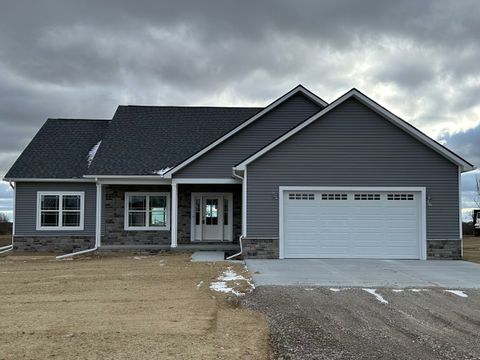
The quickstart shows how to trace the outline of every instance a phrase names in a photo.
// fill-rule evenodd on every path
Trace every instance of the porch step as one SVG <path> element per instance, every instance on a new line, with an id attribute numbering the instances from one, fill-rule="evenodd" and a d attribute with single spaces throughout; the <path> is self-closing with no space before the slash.
<path id="1" fill-rule="evenodd" d="M 194 262 L 209 262 L 224 261 L 225 259 L 225 252 L 223 251 L 197 251 L 192 254 L 191 261 Z"/>
<path id="2" fill-rule="evenodd" d="M 209 244 L 178 244 L 177 247 L 172 249 L 173 250 L 178 250 L 185 251 L 183 250 L 198 251 L 239 251 L 240 247 L 238 244 L 224 243 L 211 243 Z"/>

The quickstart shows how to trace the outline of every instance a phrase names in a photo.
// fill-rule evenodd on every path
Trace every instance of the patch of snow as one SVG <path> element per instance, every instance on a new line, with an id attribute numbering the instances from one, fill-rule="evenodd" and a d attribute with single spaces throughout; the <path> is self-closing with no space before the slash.
<path id="1" fill-rule="evenodd" d="M 339 292 L 343 290 L 347 290 L 351 289 L 347 287 L 345 288 L 329 288 L 329 290 L 335 292 Z"/>
<path id="2" fill-rule="evenodd" d="M 148 256 L 134 256 L 133 258 L 136 260 L 140 260 L 148 258 Z"/>
<path id="3" fill-rule="evenodd" d="M 159 170 L 155 170 L 151 173 L 158 175 L 162 175 L 161 176 L 168 172 L 168 171 L 172 169 L 172 167 L 167 167 Z"/>
<path id="4" fill-rule="evenodd" d="M 425 289 L 409 289 L 409 291 L 416 292 L 428 291 Z"/>
<path id="5" fill-rule="evenodd" d="M 205 282 L 201 281 L 196 285 L 198 289 L 199 288 L 200 288 L 203 284 Z"/>
<path id="6" fill-rule="evenodd" d="M 232 281 L 246 281 L 250 287 L 251 291 L 255 288 L 254 284 L 248 279 L 241 275 L 239 275 L 233 270 L 230 267 L 222 273 L 222 274 L 216 279 L 220 281 L 210 283 L 210 289 L 215 291 L 227 293 L 231 293 L 238 296 L 244 295 L 244 293 L 236 291 L 232 288 L 227 286 L 227 282 Z"/>
<path id="7" fill-rule="evenodd" d="M 93 146 L 90 150 L 87 156 L 87 160 L 88 166 L 89 168 L 91 164 L 94 159 L 95 156 L 102 142 L 101 140 Z"/>
<path id="8" fill-rule="evenodd" d="M 460 297 L 467 298 L 468 296 L 465 292 L 458 290 L 444 290 L 447 292 L 451 293 Z"/>
<path id="9" fill-rule="evenodd" d="M 392 289 L 392 292 L 396 292 L 397 293 L 402 292 L 405 290 L 401 289 Z"/>
<path id="10" fill-rule="evenodd" d="M 245 295 L 227 286 L 226 282 L 222 281 L 218 281 L 220 282 L 212 282 L 210 285 L 210 289 L 214 291 L 226 293 L 231 293 L 238 296 Z"/>
<path id="11" fill-rule="evenodd" d="M 363 290 L 375 296 L 378 301 L 385 304 L 388 304 L 388 301 L 383 298 L 380 294 L 376 293 L 376 289 L 372 289 L 364 288 Z"/>
<path id="12" fill-rule="evenodd" d="M 218 277 L 218 280 L 227 281 L 242 280 L 246 280 L 242 275 L 238 275 L 230 268 L 228 268 L 222 275 Z"/>

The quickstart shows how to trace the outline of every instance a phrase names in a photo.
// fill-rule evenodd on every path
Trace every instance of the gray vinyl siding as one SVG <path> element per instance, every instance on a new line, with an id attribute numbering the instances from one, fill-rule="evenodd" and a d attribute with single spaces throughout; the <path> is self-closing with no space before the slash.
<path id="1" fill-rule="evenodd" d="M 211 150 L 186 167 L 174 174 L 175 178 L 228 178 L 232 177 L 232 167 L 243 160 L 309 117 L 321 110 L 320 106 L 301 94 L 296 94 L 274 109 L 252 123 L 233 136 Z"/>
<path id="2" fill-rule="evenodd" d="M 278 237 L 278 196 L 279 186 L 334 186 L 425 187 L 431 204 L 427 206 L 427 239 L 459 239 L 459 214 L 458 167 L 437 153 L 415 139 L 356 100 L 350 99 L 323 117 L 302 130 L 247 166 L 247 237 Z"/>
<path id="3" fill-rule="evenodd" d="M 76 235 L 80 236 L 95 235 L 96 199 L 96 185 L 92 183 L 42 183 L 25 182 L 23 183 L 16 183 L 15 206 L 15 236 L 29 236 L 33 235 L 40 236 L 49 236 Z M 59 231 L 51 230 L 46 230 L 36 231 L 37 191 L 82 191 L 85 193 L 84 222 L 84 231 L 63 230 Z"/>

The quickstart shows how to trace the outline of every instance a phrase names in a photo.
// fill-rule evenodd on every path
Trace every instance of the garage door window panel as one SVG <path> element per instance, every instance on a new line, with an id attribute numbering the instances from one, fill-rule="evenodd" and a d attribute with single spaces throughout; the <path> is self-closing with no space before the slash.
<path id="1" fill-rule="evenodd" d="M 321 199 L 324 200 L 332 201 L 341 200 L 348 200 L 348 194 L 344 193 L 324 193 L 321 195 Z"/>

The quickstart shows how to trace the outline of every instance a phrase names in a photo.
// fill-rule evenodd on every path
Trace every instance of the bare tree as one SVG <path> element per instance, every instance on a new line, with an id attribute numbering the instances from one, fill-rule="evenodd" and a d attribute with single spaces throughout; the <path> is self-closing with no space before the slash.
<path id="1" fill-rule="evenodd" d="M 0 223 L 7 222 L 9 222 L 10 221 L 8 215 L 5 213 L 1 213 L 0 211 Z"/>

